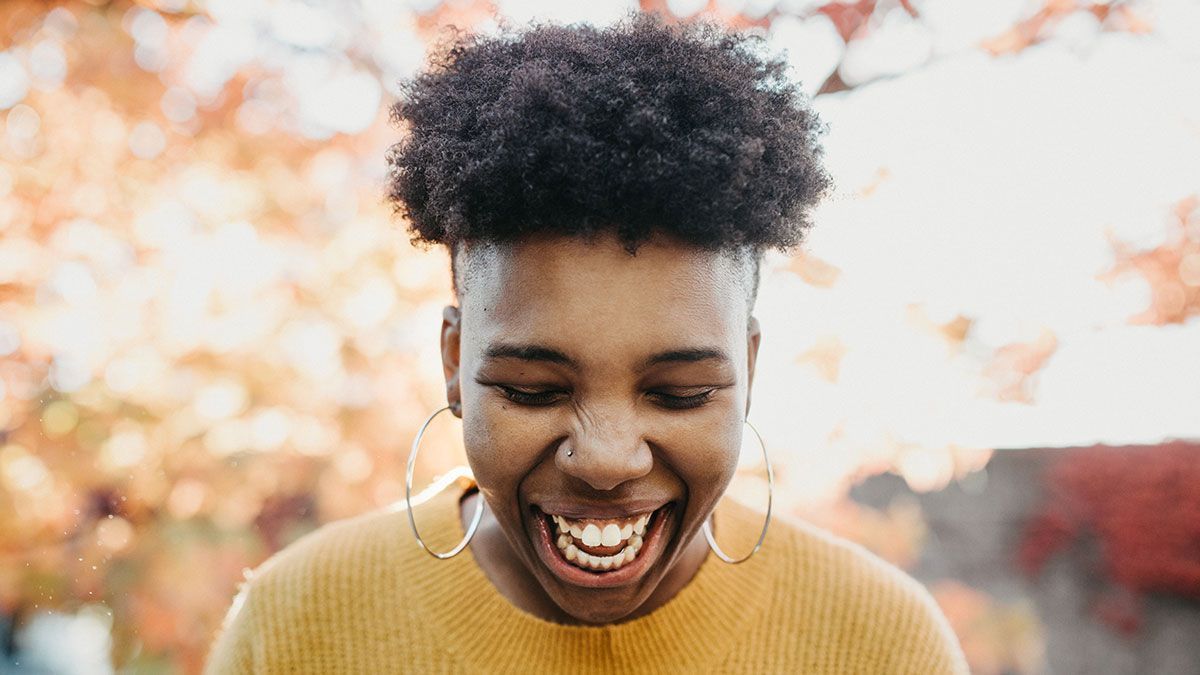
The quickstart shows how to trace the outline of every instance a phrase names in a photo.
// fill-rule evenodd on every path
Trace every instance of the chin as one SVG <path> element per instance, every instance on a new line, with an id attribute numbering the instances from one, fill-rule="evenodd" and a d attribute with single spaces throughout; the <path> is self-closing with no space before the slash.
<path id="1" fill-rule="evenodd" d="M 629 601 L 614 600 L 610 603 L 603 601 L 595 601 L 584 599 L 572 598 L 559 606 L 574 619 L 582 624 L 595 625 L 606 625 L 620 622 L 625 619 L 644 603 L 645 598 Z"/>

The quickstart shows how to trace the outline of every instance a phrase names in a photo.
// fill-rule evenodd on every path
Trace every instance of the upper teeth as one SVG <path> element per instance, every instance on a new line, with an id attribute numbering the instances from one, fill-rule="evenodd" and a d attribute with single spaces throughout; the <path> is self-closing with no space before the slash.
<path id="1" fill-rule="evenodd" d="M 632 519 L 623 519 L 615 521 L 593 520 L 570 520 L 562 516 L 556 515 L 552 516 L 557 526 L 558 534 L 568 534 L 589 546 L 614 546 L 628 539 L 634 534 L 643 535 L 651 514 L 644 514 Z"/>

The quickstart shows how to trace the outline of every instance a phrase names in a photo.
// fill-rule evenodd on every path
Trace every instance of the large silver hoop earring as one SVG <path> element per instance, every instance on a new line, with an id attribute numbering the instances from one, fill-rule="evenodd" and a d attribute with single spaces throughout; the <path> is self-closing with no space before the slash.
<path id="1" fill-rule="evenodd" d="M 715 540 L 711 529 L 710 522 L 707 518 L 702 527 L 704 535 L 710 548 L 716 556 L 724 562 L 730 564 L 738 564 L 746 561 L 760 549 L 765 539 L 771 517 L 773 497 L 773 472 L 765 444 L 759 432 L 747 419 L 743 422 L 752 430 L 760 445 L 766 466 L 768 482 L 768 501 L 765 520 L 759 538 L 751 551 L 743 557 L 735 559 L 723 552 Z"/>
<path id="2" fill-rule="evenodd" d="M 463 540 L 451 550 L 443 553 L 431 550 L 425 543 L 420 535 L 414 518 L 411 498 L 413 475 L 421 439 L 427 428 L 432 421 L 440 412 L 451 409 L 449 405 L 434 412 L 428 417 L 420 428 L 413 442 L 407 465 L 405 488 L 405 497 L 408 519 L 414 536 L 418 545 L 429 554 L 441 560 L 452 558 L 463 550 L 469 543 L 476 531 L 481 521 L 484 507 L 484 500 L 481 493 L 478 499 L 477 505 L 469 527 Z"/>

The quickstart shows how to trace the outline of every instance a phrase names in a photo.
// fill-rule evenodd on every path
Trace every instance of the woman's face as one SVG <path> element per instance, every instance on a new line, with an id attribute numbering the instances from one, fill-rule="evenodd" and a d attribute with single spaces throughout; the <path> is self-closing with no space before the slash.
<path id="1" fill-rule="evenodd" d="M 506 543 L 515 570 L 525 569 L 558 607 L 581 622 L 602 623 L 625 617 L 641 607 L 681 559 L 718 500 L 735 471 L 759 339 L 758 323 L 749 317 L 749 270 L 723 253 L 709 252 L 659 237 L 646 243 L 631 257 L 611 234 L 589 243 L 577 238 L 543 237 L 494 247 L 466 256 L 460 308 L 447 307 L 442 332 L 442 351 L 450 402 L 462 419 L 469 464 Z"/>

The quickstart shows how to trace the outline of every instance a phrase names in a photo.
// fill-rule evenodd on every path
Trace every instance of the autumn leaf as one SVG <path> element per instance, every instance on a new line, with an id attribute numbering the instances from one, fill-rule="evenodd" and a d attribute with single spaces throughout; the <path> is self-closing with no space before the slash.
<path id="1" fill-rule="evenodd" d="M 785 269 L 797 275 L 807 283 L 816 287 L 825 288 L 831 287 L 837 280 L 841 273 L 839 268 L 809 253 L 802 253 L 792 257 Z"/>

